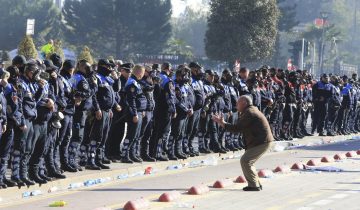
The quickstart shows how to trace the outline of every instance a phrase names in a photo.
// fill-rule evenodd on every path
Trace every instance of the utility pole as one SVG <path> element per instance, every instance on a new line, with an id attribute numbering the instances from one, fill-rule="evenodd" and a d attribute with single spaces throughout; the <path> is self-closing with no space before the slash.
<path id="1" fill-rule="evenodd" d="M 328 17 L 329 13 L 327 12 L 320 12 L 323 24 L 321 25 L 323 26 L 321 42 L 320 51 L 320 57 L 319 62 L 320 70 L 320 74 L 321 76 L 324 72 L 323 65 L 325 46 L 325 36 L 326 24 Z"/>
<path id="2" fill-rule="evenodd" d="M 305 46 L 305 40 L 303 37 L 302 42 L 302 46 L 300 58 L 300 66 L 299 66 L 302 71 L 304 68 L 304 54 L 305 48 L 304 50 Z"/>

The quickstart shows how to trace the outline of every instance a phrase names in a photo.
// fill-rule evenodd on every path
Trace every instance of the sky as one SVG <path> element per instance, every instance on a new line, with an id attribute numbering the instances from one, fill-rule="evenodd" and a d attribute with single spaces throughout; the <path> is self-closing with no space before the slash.
<path id="1" fill-rule="evenodd" d="M 174 17 L 178 17 L 184 10 L 188 5 L 192 7 L 197 8 L 201 7 L 202 5 L 203 0 L 171 0 L 173 7 L 173 12 L 172 16 Z"/>

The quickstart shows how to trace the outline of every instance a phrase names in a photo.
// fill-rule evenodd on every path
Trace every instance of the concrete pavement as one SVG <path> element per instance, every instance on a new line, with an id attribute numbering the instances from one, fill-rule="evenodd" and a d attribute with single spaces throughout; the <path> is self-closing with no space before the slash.
<path id="1" fill-rule="evenodd" d="M 97 207 L 106 206 L 116 209 L 122 207 L 126 201 L 142 197 L 156 198 L 165 191 L 178 190 L 184 193 L 189 187 L 202 183 L 212 184 L 216 179 L 233 178 L 241 174 L 238 158 L 219 161 L 219 165 L 204 167 L 162 171 L 153 175 L 136 177 L 124 180 L 115 180 L 88 188 L 83 188 L 71 190 L 64 190 L 58 193 L 32 197 L 25 199 L 19 199 L 11 205 L 4 203 L 3 207 L 7 209 L 47 209 L 49 204 L 54 201 L 63 200 L 69 203 L 64 209 L 93 209 Z M 337 189 L 338 185 L 334 184 L 332 180 L 339 182 L 345 178 L 351 183 L 357 183 L 355 172 L 337 173 L 324 173 L 292 172 L 291 174 L 279 175 L 263 181 L 265 190 L 256 194 L 242 192 L 243 185 L 238 184 L 232 188 L 221 190 L 213 190 L 207 195 L 190 200 L 194 198 L 186 195 L 181 196 L 181 200 L 171 204 L 162 204 L 151 202 L 154 209 L 160 208 L 165 209 L 177 208 L 181 206 L 187 207 L 192 204 L 198 209 L 221 209 L 246 209 L 290 209 L 294 207 L 312 208 L 303 203 L 311 202 L 314 193 L 322 193 L 320 197 L 330 190 L 320 190 L 320 186 Z M 295 162 L 306 161 L 313 158 L 356 149 L 360 149 L 358 141 L 346 141 L 339 144 L 325 145 L 314 147 L 300 147 L 296 149 L 273 153 L 269 153 L 257 163 L 258 168 L 274 169 L 278 165 L 286 164 L 290 165 Z M 288 146 L 295 143 L 301 146 L 316 143 L 327 143 L 332 140 L 315 137 L 296 142 L 290 142 Z M 344 167 L 348 170 L 358 164 L 357 158 L 331 164 L 335 166 Z M 146 165 L 139 168 L 127 168 L 128 174 L 143 170 Z M 334 204 L 337 197 L 346 196 L 342 199 L 353 199 L 348 195 L 337 195 L 338 193 L 327 197 L 334 196 Z M 307 198 L 294 198 L 301 191 Z M 109 173 L 113 171 L 98 173 L 97 177 L 105 177 L 104 173 Z M 341 185 L 347 189 L 352 189 L 350 183 L 350 187 Z M 158 167 L 162 164 L 168 165 L 172 163 L 161 163 Z M 338 141 L 346 139 L 342 136 Z M 326 204 L 331 201 L 321 201 Z M 290 202 L 284 208 L 285 202 Z M 314 202 L 321 202 L 315 198 Z M 273 150 L 280 149 L 275 146 Z M 356 189 L 349 192 L 357 192 Z M 0 196 L 4 196 L 2 190 Z M 356 170 L 360 171 L 358 166 Z M 223 205 L 223 208 L 218 205 Z"/>

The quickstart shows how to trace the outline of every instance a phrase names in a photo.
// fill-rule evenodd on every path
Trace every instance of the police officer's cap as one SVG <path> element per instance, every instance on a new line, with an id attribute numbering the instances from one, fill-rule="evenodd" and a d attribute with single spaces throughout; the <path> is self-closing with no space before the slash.
<path id="1" fill-rule="evenodd" d="M 12 61 L 12 65 L 23 65 L 27 64 L 26 58 L 22 55 L 18 55 L 14 57 Z"/>
<path id="2" fill-rule="evenodd" d="M 162 64 L 162 68 L 163 67 L 167 69 L 170 69 L 171 67 L 171 63 L 167 62 L 165 62 Z"/>
<path id="3" fill-rule="evenodd" d="M 67 60 L 64 61 L 62 68 L 64 70 L 69 70 L 73 68 L 75 68 L 75 61 L 67 59 Z"/>
<path id="4" fill-rule="evenodd" d="M 207 74 L 211 76 L 215 76 L 215 72 L 209 69 L 207 70 L 205 70 L 205 74 Z"/>
<path id="5" fill-rule="evenodd" d="M 327 78 L 329 76 L 326 74 L 322 74 L 321 78 Z"/>
<path id="6" fill-rule="evenodd" d="M 10 77 L 13 78 L 20 76 L 20 74 L 19 69 L 15 66 L 13 65 L 8 67 L 7 66 L 6 71 L 10 73 Z"/>
<path id="7" fill-rule="evenodd" d="M 62 60 L 60 56 L 58 54 L 54 53 L 55 54 L 50 55 L 50 59 L 55 66 L 59 68 L 61 68 L 62 64 Z"/>
<path id="8" fill-rule="evenodd" d="M 125 63 L 121 65 L 120 68 L 121 69 L 123 69 L 127 71 L 131 71 L 134 66 L 134 64 L 132 63 Z"/>
<path id="9" fill-rule="evenodd" d="M 52 61 L 50 60 L 44 60 L 44 63 L 46 67 L 46 71 L 57 71 L 58 69 L 58 67 L 54 65 Z"/>
<path id="10" fill-rule="evenodd" d="M 36 61 L 37 60 L 31 59 L 30 59 L 25 66 L 25 71 L 28 71 L 33 72 L 39 69 L 38 65 Z"/>
<path id="11" fill-rule="evenodd" d="M 152 66 L 152 69 L 155 70 L 160 70 L 160 64 L 156 63 L 155 62 Z"/>
<path id="12" fill-rule="evenodd" d="M 191 64 L 190 62 L 188 66 L 191 68 L 201 68 L 200 64 L 196 62 L 191 62 Z"/>
<path id="13" fill-rule="evenodd" d="M 110 62 L 108 59 L 100 59 L 98 62 L 98 66 L 104 66 L 111 67 L 115 67 L 115 64 Z"/>

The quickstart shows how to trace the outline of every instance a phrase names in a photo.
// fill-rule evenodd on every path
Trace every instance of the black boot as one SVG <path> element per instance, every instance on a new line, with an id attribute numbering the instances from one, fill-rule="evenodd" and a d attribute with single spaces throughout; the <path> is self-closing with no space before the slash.
<path id="1" fill-rule="evenodd" d="M 7 186 L 1 179 L 0 184 L 0 189 L 6 189 L 7 187 Z"/>
<path id="2" fill-rule="evenodd" d="M 147 162 L 156 162 L 156 159 L 150 156 L 149 144 L 145 145 L 144 145 L 142 157 L 143 160 Z"/>
<path id="3" fill-rule="evenodd" d="M 51 177 L 58 179 L 65 179 L 66 177 L 66 176 L 55 170 L 51 171 L 48 170 L 48 176 Z"/>
<path id="4" fill-rule="evenodd" d="M 34 181 L 39 184 L 46 184 L 47 182 L 46 180 L 42 179 L 39 175 L 39 166 L 31 166 L 30 171 L 29 169 L 29 173 L 30 179 Z"/>
<path id="5" fill-rule="evenodd" d="M 12 178 L 11 180 L 14 182 L 16 182 L 18 187 L 19 187 L 27 185 L 19 178 Z"/>
<path id="6" fill-rule="evenodd" d="M 103 163 L 104 154 L 104 150 L 102 148 L 98 148 L 97 150 L 97 154 L 95 160 L 95 164 L 101 168 L 102 169 L 109 169 L 111 168 Z"/>
<path id="7" fill-rule="evenodd" d="M 92 170 L 101 170 L 101 168 L 97 165 L 95 163 L 95 153 L 91 152 L 89 152 L 87 159 L 87 163 L 85 167 L 85 169 Z"/>
<path id="8" fill-rule="evenodd" d="M 3 183 L 7 185 L 7 187 L 13 187 L 17 186 L 17 182 L 16 182 L 12 180 L 10 180 L 6 178 L 4 178 Z"/>

